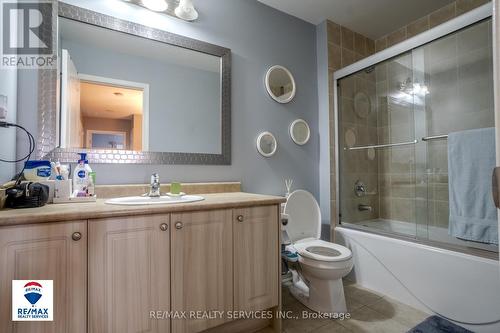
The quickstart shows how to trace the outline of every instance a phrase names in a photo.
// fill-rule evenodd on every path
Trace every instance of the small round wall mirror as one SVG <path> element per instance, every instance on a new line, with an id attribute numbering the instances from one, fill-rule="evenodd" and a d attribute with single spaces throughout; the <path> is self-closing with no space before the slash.
<path id="1" fill-rule="evenodd" d="M 276 153 L 277 149 L 277 141 L 273 134 L 269 132 L 263 132 L 258 136 L 257 141 L 257 149 L 262 156 L 266 157 L 270 157 L 274 155 Z"/>
<path id="2" fill-rule="evenodd" d="M 353 147 L 356 143 L 356 135 L 354 130 L 350 128 L 346 130 L 344 136 L 344 140 L 347 147 Z"/>
<path id="3" fill-rule="evenodd" d="M 290 135 L 293 141 L 298 145 L 304 145 L 309 141 L 310 137 L 310 129 L 308 124 L 305 120 L 301 119 L 297 119 L 291 123 L 289 130 Z"/>
<path id="4" fill-rule="evenodd" d="M 368 116 L 371 112 L 371 103 L 370 98 L 365 92 L 361 91 L 357 93 L 356 93 L 354 97 L 354 110 L 357 116 L 362 119 L 367 118 Z"/>
<path id="5" fill-rule="evenodd" d="M 296 86 L 294 78 L 290 71 L 286 68 L 279 65 L 277 65 L 270 68 L 266 74 L 265 83 L 267 91 L 272 98 L 276 101 L 280 103 L 288 103 L 292 101 L 295 96 L 296 92 Z"/>

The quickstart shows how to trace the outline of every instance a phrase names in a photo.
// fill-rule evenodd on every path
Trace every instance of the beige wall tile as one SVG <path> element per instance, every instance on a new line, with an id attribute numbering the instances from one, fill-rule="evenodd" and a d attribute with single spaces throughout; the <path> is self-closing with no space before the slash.
<path id="1" fill-rule="evenodd" d="M 150 186 L 146 184 L 132 184 L 130 185 L 96 185 L 96 192 L 99 198 L 111 198 L 141 195 L 148 192 Z M 213 183 L 182 183 L 182 190 L 189 194 L 205 194 L 214 193 L 237 192 L 241 191 L 241 182 L 221 182 L 219 183 L 215 182 Z M 170 184 L 162 184 L 161 188 L 161 192 L 170 192 Z"/>
<path id="2" fill-rule="evenodd" d="M 431 28 L 443 23 L 455 17 L 456 13 L 456 6 L 455 2 L 454 2 L 435 11 L 429 15 L 429 25 Z"/>
<path id="3" fill-rule="evenodd" d="M 354 98 L 355 90 L 355 78 L 354 76 L 350 76 L 340 80 L 340 85 L 341 93 L 343 98 L 348 98 L 352 100 Z"/>
<path id="4" fill-rule="evenodd" d="M 351 51 L 354 51 L 354 33 L 350 29 L 343 27 L 341 27 L 341 43 L 342 47 L 347 49 Z"/>
<path id="5" fill-rule="evenodd" d="M 407 38 L 410 38 L 425 31 L 429 29 L 429 18 L 430 17 L 426 16 L 424 17 L 414 21 L 407 26 Z"/>
<path id="6" fill-rule="evenodd" d="M 382 37 L 382 38 L 375 40 L 375 52 L 378 52 L 384 50 L 386 47 L 387 49 L 387 39 L 386 37 Z"/>
<path id="7" fill-rule="evenodd" d="M 341 45 L 341 26 L 331 21 L 327 21 L 327 25 L 328 41 L 329 42 L 339 46 Z"/>
<path id="8" fill-rule="evenodd" d="M 434 222 L 436 226 L 444 227 L 447 228 L 449 223 L 449 205 L 448 201 L 435 201 L 435 218 Z"/>
<path id="9" fill-rule="evenodd" d="M 410 198 L 408 199 L 414 198 L 415 194 L 415 184 L 414 179 L 411 174 L 392 174 L 391 177 L 391 192 L 393 197 L 404 198 Z"/>
<path id="10" fill-rule="evenodd" d="M 489 2 L 491 2 L 488 0 L 457 0 L 456 3 L 456 7 L 457 15 L 460 15 L 473 9 Z"/>
<path id="11" fill-rule="evenodd" d="M 354 33 L 354 51 L 359 54 L 363 56 L 367 55 L 366 54 L 366 40 L 367 38 L 362 35 L 358 33 Z"/>
<path id="12" fill-rule="evenodd" d="M 343 47 L 341 53 L 342 51 L 342 64 L 341 62 L 342 67 L 343 67 L 347 66 L 355 62 L 354 52 L 347 49 Z"/>
<path id="13" fill-rule="evenodd" d="M 391 213 L 391 218 L 398 221 L 415 222 L 415 202 L 411 199 L 406 199 L 392 198 Z"/>
<path id="14" fill-rule="evenodd" d="M 332 43 L 329 43 L 328 48 L 328 61 L 329 69 L 333 70 L 337 70 L 341 68 L 342 62 L 342 56 L 341 47 Z"/>
<path id="15" fill-rule="evenodd" d="M 366 41 L 366 52 L 367 56 L 371 55 L 375 53 L 375 41 L 371 39 L 367 38 Z"/>
<path id="16" fill-rule="evenodd" d="M 387 219 L 391 219 L 392 217 L 391 212 L 392 206 L 391 208 L 391 203 L 392 199 L 389 197 L 381 197 L 380 200 L 380 208 L 379 210 L 380 214 L 380 218 Z"/>
<path id="17" fill-rule="evenodd" d="M 406 31 L 406 27 L 404 27 L 387 35 L 387 47 L 389 47 L 398 43 L 401 42 L 407 38 Z"/>

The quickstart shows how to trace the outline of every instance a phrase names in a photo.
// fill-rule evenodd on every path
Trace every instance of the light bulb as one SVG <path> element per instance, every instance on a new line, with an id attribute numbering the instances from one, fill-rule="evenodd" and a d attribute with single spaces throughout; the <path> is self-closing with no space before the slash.
<path id="1" fill-rule="evenodd" d="M 142 0 L 142 2 L 143 6 L 153 11 L 160 12 L 166 11 L 168 9 L 168 5 L 166 1 L 164 0 Z"/>
<path id="2" fill-rule="evenodd" d="M 180 0 L 180 2 L 178 6 L 175 10 L 175 14 L 180 18 L 187 21 L 192 21 L 197 19 L 198 17 L 198 13 L 194 7 L 192 1 L 193 0 Z"/>

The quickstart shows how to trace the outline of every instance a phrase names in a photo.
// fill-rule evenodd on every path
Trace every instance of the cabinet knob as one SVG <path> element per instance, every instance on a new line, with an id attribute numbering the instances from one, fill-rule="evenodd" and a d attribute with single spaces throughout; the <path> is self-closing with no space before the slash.
<path id="1" fill-rule="evenodd" d="M 242 215 L 238 215 L 237 217 L 237 221 L 242 222 L 244 221 L 244 216 Z"/>
<path id="2" fill-rule="evenodd" d="M 179 230 L 183 228 L 183 223 L 181 222 L 176 222 L 175 224 L 175 228 Z"/>
<path id="3" fill-rule="evenodd" d="M 163 223 L 160 225 L 160 229 L 163 231 L 167 231 L 168 229 L 168 225 L 167 223 Z"/>
<path id="4" fill-rule="evenodd" d="M 83 235 L 79 232 L 75 232 L 72 234 L 72 238 L 74 241 L 78 241 L 81 240 L 82 236 Z"/>

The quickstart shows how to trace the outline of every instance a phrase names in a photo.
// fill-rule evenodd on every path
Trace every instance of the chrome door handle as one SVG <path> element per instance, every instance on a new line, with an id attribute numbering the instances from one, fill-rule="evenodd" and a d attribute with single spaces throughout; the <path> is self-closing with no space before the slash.
<path id="1" fill-rule="evenodd" d="M 499 194 L 500 188 L 500 167 L 496 167 L 493 171 L 492 178 L 492 192 L 493 200 L 495 204 L 496 208 L 500 209 L 500 192 Z"/>
<path id="2" fill-rule="evenodd" d="M 168 225 L 167 223 L 163 223 L 160 225 L 160 229 L 163 231 L 167 231 L 168 229 Z"/>
<path id="3" fill-rule="evenodd" d="M 183 228 L 183 223 L 181 222 L 176 222 L 175 224 L 175 228 L 179 230 Z"/>
<path id="4" fill-rule="evenodd" d="M 81 240 L 82 236 L 83 235 L 79 232 L 75 232 L 72 234 L 72 238 L 74 241 L 78 241 Z"/>
<path id="5" fill-rule="evenodd" d="M 237 217 L 237 221 L 242 222 L 244 221 L 244 216 L 242 215 L 238 215 Z"/>

